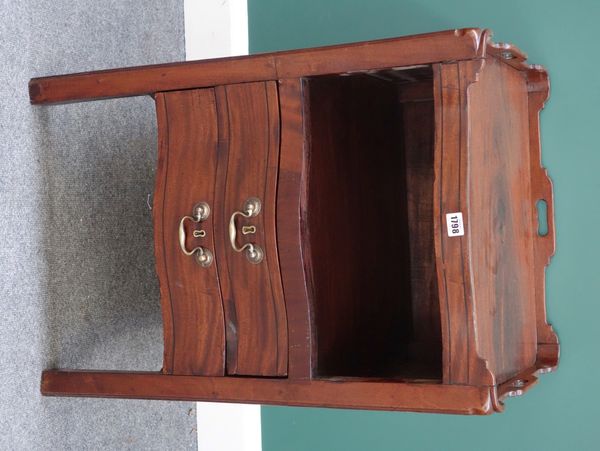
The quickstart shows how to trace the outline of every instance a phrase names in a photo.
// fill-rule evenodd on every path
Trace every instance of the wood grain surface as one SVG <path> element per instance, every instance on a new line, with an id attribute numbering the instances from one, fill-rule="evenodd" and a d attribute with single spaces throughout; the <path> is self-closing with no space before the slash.
<path id="1" fill-rule="evenodd" d="M 47 396 L 72 396 L 156 399 L 199 401 L 220 401 L 301 406 L 325 406 L 341 408 L 448 413 L 471 415 L 483 415 L 495 412 L 492 399 L 493 388 L 487 387 L 417 383 L 405 383 L 365 380 L 310 381 L 270 378 L 236 378 L 164 375 L 159 373 L 67 371 L 49 371 L 42 373 L 41 392 Z"/>
<path id="2" fill-rule="evenodd" d="M 390 375 L 405 357 L 405 350 L 411 331 L 411 310 L 408 262 L 408 244 L 403 238 L 407 234 L 404 160 L 401 152 L 394 152 L 394 146 L 400 138 L 397 127 L 390 130 L 386 124 L 400 121 L 393 85 L 371 77 L 360 76 L 338 77 L 312 78 L 308 84 L 310 138 L 307 195 L 307 226 L 310 249 L 311 294 L 314 311 L 316 338 L 316 374 L 321 377 Z"/>
<path id="3" fill-rule="evenodd" d="M 540 114 L 549 95 L 549 81 L 547 71 L 540 66 L 529 68 L 527 73 L 529 131 L 529 140 L 530 154 L 532 209 L 536 209 L 537 202 L 545 199 L 547 206 L 547 233 L 544 237 L 535 233 L 533 242 L 535 269 L 534 275 L 535 281 L 535 299 L 537 334 L 538 345 L 537 354 L 538 366 L 553 370 L 557 367 L 560 351 L 558 337 L 551 325 L 547 322 L 546 307 L 546 269 L 555 251 L 555 234 L 553 188 L 552 181 L 542 164 L 541 153 L 540 124 Z M 532 218 L 532 230 L 538 231 L 539 219 L 535 213 Z"/>
<path id="4" fill-rule="evenodd" d="M 406 96 L 405 92 L 412 92 L 414 83 L 400 86 L 400 97 L 403 101 L 402 112 L 406 173 L 407 219 L 409 230 L 408 240 L 410 260 L 412 319 L 413 329 L 410 352 L 436 369 L 441 379 L 442 355 L 441 322 L 439 292 L 434 244 L 433 207 L 434 169 L 434 138 L 435 122 L 433 96 L 433 80 L 427 79 L 428 90 L 423 87 L 424 82 L 418 83 L 421 95 L 417 97 Z"/>
<path id="5" fill-rule="evenodd" d="M 140 95 L 152 95 L 156 92 L 215 86 L 235 83 L 300 77 L 305 76 L 429 63 L 478 57 L 482 52 L 482 29 L 469 28 L 351 44 L 257 55 L 106 70 L 76 74 L 34 78 L 29 83 L 30 101 L 35 104 L 58 103 Z"/>
<path id="6" fill-rule="evenodd" d="M 308 81 L 308 110 L 309 132 L 306 235 L 310 246 L 308 265 L 316 335 L 316 374 L 320 377 L 347 376 L 441 378 L 441 340 L 439 307 L 433 247 L 433 103 L 404 105 L 396 100 L 415 83 L 421 83 L 423 76 L 429 83 L 431 100 L 433 93 L 431 70 L 419 69 L 405 72 L 313 78 Z"/>
<path id="7" fill-rule="evenodd" d="M 440 292 L 440 306 L 443 341 L 443 379 L 445 383 L 469 383 L 469 354 L 473 350 L 469 347 L 473 341 L 469 334 L 472 332 L 468 322 L 468 310 L 464 282 L 463 259 L 461 241 L 465 238 L 459 237 L 448 238 L 445 228 L 445 213 L 460 212 L 462 208 L 460 202 L 460 164 L 461 96 L 457 63 L 434 66 L 434 92 L 436 119 L 434 207 L 434 217 L 436 258 L 440 263 L 438 267 L 438 284 Z"/>
<path id="8" fill-rule="evenodd" d="M 186 256 L 179 247 L 178 234 L 180 219 L 193 214 L 193 206 L 201 201 L 207 202 L 214 211 L 206 221 L 194 228 L 206 231 L 206 238 L 192 238 L 192 221 L 186 221 L 188 250 L 201 245 L 215 253 L 215 231 L 213 224 L 215 209 L 215 191 L 217 160 L 217 117 L 215 97 L 212 89 L 157 94 L 156 98 L 159 133 L 159 153 L 154 204 L 155 251 L 164 321 L 165 346 L 163 370 L 168 373 L 181 374 L 224 375 L 225 342 L 223 309 L 216 263 L 207 268 L 201 267 L 193 256 Z"/>
<path id="9" fill-rule="evenodd" d="M 440 292 L 440 308 L 442 320 L 444 383 L 469 384 L 495 384 L 494 374 L 490 372 L 485 359 L 478 353 L 477 330 L 474 320 L 476 307 L 473 297 L 470 257 L 470 238 L 469 207 L 471 199 L 468 192 L 470 169 L 468 165 L 469 145 L 469 106 L 468 89 L 474 83 L 483 64 L 482 60 L 474 60 L 465 66 L 460 63 L 434 65 L 434 98 L 436 114 L 434 209 L 435 244 Z M 463 212 L 465 235 L 456 237 L 447 236 L 446 214 Z"/>
<path id="10" fill-rule="evenodd" d="M 272 82 L 232 85 L 216 88 L 219 126 L 219 155 L 216 200 L 219 210 L 215 217 L 215 227 L 217 231 L 217 257 L 225 310 L 227 346 L 227 374 L 236 375 L 283 376 L 287 374 L 287 354 L 288 350 L 286 317 L 276 240 L 276 190 L 279 161 L 279 108 L 276 83 Z M 237 247 L 249 242 L 259 245 L 265 253 L 264 260 L 256 265 L 248 261 L 244 252 L 235 252 L 229 241 L 228 229 L 231 216 L 236 211 L 241 211 L 246 200 L 252 197 L 260 198 L 262 206 L 259 216 L 247 219 L 238 216 L 236 220 L 238 232 L 244 226 L 256 226 L 256 233 L 247 235 L 237 232 Z"/>
<path id="11" fill-rule="evenodd" d="M 279 81 L 279 91 L 281 122 L 281 140 L 277 202 L 277 237 L 287 316 L 289 340 L 289 366 L 288 377 L 296 379 L 306 379 L 311 377 L 313 369 L 314 337 L 311 318 L 313 312 L 309 297 L 305 269 L 305 248 L 308 244 L 306 229 L 303 225 L 306 217 L 306 147 L 305 136 L 310 133 L 304 120 L 305 99 L 304 95 L 305 87 L 301 79 L 288 79 Z"/>
<path id="12" fill-rule="evenodd" d="M 537 333 L 536 327 L 533 241 L 538 230 L 531 225 L 536 214 L 531 199 L 530 158 L 527 84 L 523 73 L 493 58 L 487 58 L 476 82 L 468 88 L 469 104 L 468 164 L 470 180 L 467 186 L 469 202 L 468 231 L 472 295 L 474 299 L 478 351 L 487 361 L 499 384 L 535 364 Z M 463 71 L 466 63 L 460 63 Z"/>

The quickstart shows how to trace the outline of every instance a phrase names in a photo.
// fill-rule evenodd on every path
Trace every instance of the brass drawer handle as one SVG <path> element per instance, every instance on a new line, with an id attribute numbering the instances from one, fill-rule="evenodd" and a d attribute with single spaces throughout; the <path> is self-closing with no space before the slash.
<path id="1" fill-rule="evenodd" d="M 212 264 L 213 258 L 212 252 L 203 246 L 196 247 L 191 250 L 187 250 L 186 245 L 186 234 L 184 225 L 186 220 L 189 220 L 197 224 L 200 223 L 208 218 L 210 214 L 210 206 L 205 202 L 200 202 L 193 207 L 193 216 L 185 216 L 180 220 L 179 227 L 179 242 L 182 252 L 187 256 L 191 256 L 195 254 L 196 260 L 202 267 L 208 267 Z M 205 230 L 194 230 L 193 237 L 198 238 L 202 238 L 206 236 Z"/>
<path id="2" fill-rule="evenodd" d="M 231 216 L 229 224 L 229 237 L 231 246 L 235 252 L 239 252 L 246 251 L 246 256 L 249 261 L 254 264 L 260 263 L 264 257 L 264 253 L 260 246 L 254 243 L 247 243 L 240 247 L 239 248 L 236 242 L 237 238 L 237 228 L 235 220 L 238 215 L 247 218 L 255 217 L 260 213 L 261 207 L 261 201 L 257 198 L 248 198 L 244 204 L 242 211 L 235 211 Z M 242 226 L 242 234 L 245 235 L 256 233 L 256 226 Z"/>

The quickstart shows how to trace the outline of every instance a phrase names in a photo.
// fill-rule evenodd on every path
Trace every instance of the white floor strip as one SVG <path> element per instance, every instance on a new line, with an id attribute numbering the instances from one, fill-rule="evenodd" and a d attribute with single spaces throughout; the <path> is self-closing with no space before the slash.
<path id="1" fill-rule="evenodd" d="M 248 54 L 248 21 L 246 0 L 184 0 L 186 60 L 194 60 Z M 262 451 L 260 405 L 212 403 L 197 403 L 198 451 Z"/>
<path id="2" fill-rule="evenodd" d="M 261 451 L 261 428 L 260 405 L 233 404 L 221 403 L 197 403 L 198 434 L 198 451 Z"/>
<path id="3" fill-rule="evenodd" d="M 248 53 L 248 25 L 247 0 L 185 0 L 184 6 L 185 24 L 186 60 L 204 59 L 227 56 L 243 55 Z"/>

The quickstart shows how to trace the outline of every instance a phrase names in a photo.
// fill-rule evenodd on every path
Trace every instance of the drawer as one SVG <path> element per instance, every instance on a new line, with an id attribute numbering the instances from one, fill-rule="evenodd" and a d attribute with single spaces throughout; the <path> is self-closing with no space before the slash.
<path id="1" fill-rule="evenodd" d="M 279 124 L 277 90 L 274 81 L 224 86 L 216 88 L 160 93 L 156 95 L 160 142 L 154 214 L 157 269 L 159 276 L 165 326 L 165 362 L 163 371 L 175 374 L 284 376 L 287 372 L 287 326 L 276 239 L 275 212 L 279 151 Z"/>
<path id="2" fill-rule="evenodd" d="M 223 86 L 216 89 L 219 130 L 219 161 L 217 188 L 215 202 L 222 207 L 215 217 L 215 226 L 219 231 L 217 238 L 217 258 L 226 319 L 225 326 L 227 345 L 227 374 L 281 376 L 287 374 L 287 327 L 276 239 L 276 195 L 279 155 L 279 113 L 276 82 L 262 82 Z M 262 251 L 262 261 L 254 264 L 249 257 L 250 247 L 238 252 L 233 249 L 230 228 L 236 231 L 235 245 L 239 249 L 252 243 Z M 260 209 L 257 215 L 246 219 L 245 203 L 250 199 L 260 200 Z"/>

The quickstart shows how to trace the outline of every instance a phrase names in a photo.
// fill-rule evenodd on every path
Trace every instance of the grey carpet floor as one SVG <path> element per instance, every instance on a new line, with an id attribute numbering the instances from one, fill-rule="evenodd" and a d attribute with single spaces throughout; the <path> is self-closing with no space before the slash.
<path id="1" fill-rule="evenodd" d="M 115 449 L 195 449 L 195 411 L 193 403 L 41 397 L 39 393 L 40 374 L 43 368 L 60 367 L 75 368 L 158 370 L 162 362 L 162 330 L 157 283 L 154 271 L 151 215 L 148 196 L 153 190 L 156 149 L 156 124 L 153 99 L 145 97 L 46 107 L 29 106 L 27 84 L 30 77 L 115 67 L 184 60 L 183 1 L 145 0 L 46 0 L 0 0 L 0 316 L 0 449 L 54 450 Z"/>

